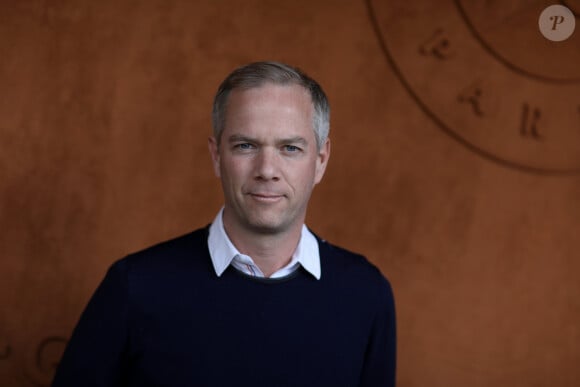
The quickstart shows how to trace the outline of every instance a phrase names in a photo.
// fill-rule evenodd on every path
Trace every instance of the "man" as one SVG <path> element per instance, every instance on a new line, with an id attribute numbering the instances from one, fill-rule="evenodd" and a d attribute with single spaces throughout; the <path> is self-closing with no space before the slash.
<path id="1" fill-rule="evenodd" d="M 395 379 L 395 325 L 394 304 L 389 282 L 365 258 L 332 245 L 312 234 L 304 224 L 308 203 L 313 187 L 321 181 L 330 155 L 329 128 L 329 107 L 325 94 L 317 83 L 297 69 L 276 62 L 258 62 L 236 69 L 221 85 L 214 100 L 213 117 L 214 135 L 208 141 L 215 174 L 221 179 L 225 204 L 210 226 L 121 259 L 112 266 L 83 313 L 57 371 L 53 386 L 342 386 L 393 386 Z"/>

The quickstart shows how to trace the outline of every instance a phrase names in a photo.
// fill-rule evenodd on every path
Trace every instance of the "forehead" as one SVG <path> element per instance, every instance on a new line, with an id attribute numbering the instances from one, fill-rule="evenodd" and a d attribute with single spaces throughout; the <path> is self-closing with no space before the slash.
<path id="1" fill-rule="evenodd" d="M 286 85 L 266 84 L 259 87 L 247 89 L 234 89 L 229 96 L 225 116 L 225 130 L 232 128 L 239 129 L 263 125 L 273 128 L 285 128 L 306 126 L 313 130 L 313 119 L 314 110 L 310 94 L 301 85 Z"/>

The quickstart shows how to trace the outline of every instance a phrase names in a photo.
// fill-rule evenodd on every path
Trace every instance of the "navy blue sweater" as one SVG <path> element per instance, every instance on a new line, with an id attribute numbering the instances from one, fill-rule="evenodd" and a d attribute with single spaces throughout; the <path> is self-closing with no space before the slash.
<path id="1" fill-rule="evenodd" d="M 215 275 L 207 246 L 207 227 L 124 258 L 113 265 L 89 302 L 70 340 L 53 382 L 53 387 L 124 386 L 254 386 L 333 386 L 393 386 L 395 382 L 395 363 L 396 351 L 394 303 L 390 285 L 380 272 L 363 257 L 346 251 L 319 239 L 322 275 L 319 281 L 302 269 L 282 279 L 259 279 L 245 275 L 230 266 L 219 278 Z"/>

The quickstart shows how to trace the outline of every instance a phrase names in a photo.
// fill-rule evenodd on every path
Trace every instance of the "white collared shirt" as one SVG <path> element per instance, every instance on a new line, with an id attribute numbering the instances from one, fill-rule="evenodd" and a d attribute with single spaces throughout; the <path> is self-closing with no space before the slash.
<path id="1" fill-rule="evenodd" d="M 223 208 L 222 208 L 209 228 L 208 245 L 213 266 L 217 276 L 221 276 L 224 271 L 230 264 L 240 271 L 250 276 L 265 277 L 263 273 L 255 263 L 251 257 L 240 253 L 230 240 L 223 225 Z M 319 249 L 317 240 L 304 224 L 302 227 L 300 240 L 294 253 L 290 261 L 287 265 L 273 273 L 269 278 L 280 278 L 291 274 L 301 266 L 317 279 L 320 279 L 321 273 Z"/>

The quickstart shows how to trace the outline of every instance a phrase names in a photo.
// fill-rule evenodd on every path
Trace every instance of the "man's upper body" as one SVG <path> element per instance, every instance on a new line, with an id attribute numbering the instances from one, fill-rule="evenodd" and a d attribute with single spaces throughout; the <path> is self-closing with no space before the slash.
<path id="1" fill-rule="evenodd" d="M 301 386 L 393 386 L 395 375 L 395 330 L 393 299 L 389 285 L 376 268 L 363 258 L 318 239 L 321 273 L 320 280 L 301 265 L 290 274 L 280 278 L 263 278 L 247 275 L 230 264 L 218 277 L 207 246 L 209 228 L 203 228 L 180 238 L 161 244 L 124 258 L 113 265 L 86 308 L 70 341 L 52 386 L 81 386 L 85 387 L 212 386 Z"/>
<path id="2" fill-rule="evenodd" d="M 394 386 L 396 347 L 394 303 L 389 282 L 365 258 L 332 245 L 313 235 L 304 225 L 308 202 L 313 189 L 322 179 L 330 156 L 328 100 L 319 85 L 297 69 L 276 62 L 258 62 L 236 69 L 220 86 L 214 102 L 213 115 L 214 133 L 208 143 L 215 173 L 221 180 L 224 196 L 224 206 L 211 226 L 124 258 L 113 265 L 90 301 L 75 330 L 57 372 L 52 386 Z"/>

